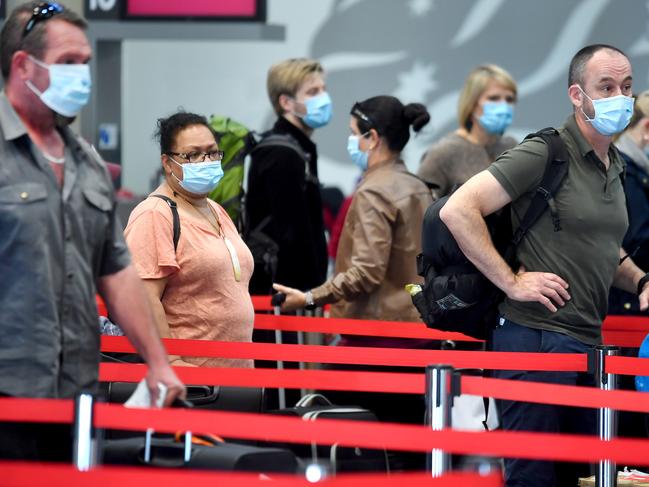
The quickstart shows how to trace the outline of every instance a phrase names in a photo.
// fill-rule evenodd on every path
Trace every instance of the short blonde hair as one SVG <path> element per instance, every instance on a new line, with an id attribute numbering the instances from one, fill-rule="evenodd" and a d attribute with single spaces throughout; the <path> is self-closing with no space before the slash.
<path id="1" fill-rule="evenodd" d="M 517 97 L 517 87 L 516 83 L 510 74 L 502 68 L 493 64 L 485 64 L 477 67 L 470 72 L 466 79 L 459 98 L 458 105 L 458 121 L 460 126 L 470 130 L 472 123 L 471 117 L 480 97 L 484 92 L 491 81 L 495 81 L 513 92 L 515 97 Z"/>
<path id="2" fill-rule="evenodd" d="M 267 92 L 272 105 L 277 115 L 281 116 L 284 112 L 279 102 L 280 95 L 284 95 L 294 97 L 301 85 L 310 74 L 317 73 L 322 73 L 323 69 L 320 63 L 312 59 L 304 58 L 295 58 L 283 61 L 273 65 L 268 71 L 267 82 Z"/>

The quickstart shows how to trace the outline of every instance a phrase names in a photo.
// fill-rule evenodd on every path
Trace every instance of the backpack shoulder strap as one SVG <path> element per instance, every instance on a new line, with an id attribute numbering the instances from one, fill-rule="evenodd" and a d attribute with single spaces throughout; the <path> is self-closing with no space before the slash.
<path id="1" fill-rule="evenodd" d="M 289 134 L 278 134 L 270 132 L 267 132 L 261 135 L 261 140 L 254 146 L 250 152 L 252 154 L 258 149 L 270 147 L 284 147 L 292 150 L 297 153 L 300 158 L 305 162 L 305 179 L 309 182 L 318 185 L 319 182 L 316 176 L 312 174 L 309 165 L 311 158 L 310 154 L 304 151 L 296 139 Z"/>
<path id="2" fill-rule="evenodd" d="M 170 208 L 172 213 L 173 223 L 173 237 L 174 251 L 176 251 L 180 235 L 181 228 L 180 225 L 180 220 L 176 202 L 170 198 L 165 195 L 159 194 L 151 194 L 150 197 L 155 197 L 161 199 L 167 203 Z"/>
<path id="3" fill-rule="evenodd" d="M 305 162 L 309 161 L 310 157 L 302 148 L 295 139 L 295 138 L 288 134 L 282 134 L 268 133 L 261 134 L 261 138 L 257 144 L 252 148 L 251 153 L 252 153 L 262 148 L 273 147 L 279 146 L 288 148 L 296 152 Z"/>
<path id="4" fill-rule="evenodd" d="M 539 137 L 547 144 L 548 152 L 545 170 L 540 184 L 536 190 L 529 207 L 521 221 L 520 225 L 513 235 L 511 243 L 515 246 L 519 244 L 532 226 L 536 223 L 548 206 L 551 212 L 554 225 L 554 231 L 560 231 L 561 227 L 554 199 L 556 194 L 568 171 L 568 151 L 556 128 L 549 127 L 527 136 L 525 140 L 535 137 Z"/>

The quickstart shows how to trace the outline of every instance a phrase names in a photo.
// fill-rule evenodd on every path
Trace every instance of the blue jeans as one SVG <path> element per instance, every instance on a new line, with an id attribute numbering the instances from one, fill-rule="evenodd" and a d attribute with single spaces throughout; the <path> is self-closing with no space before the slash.
<path id="1" fill-rule="evenodd" d="M 596 410 L 592 409 L 557 406 L 504 400 L 499 400 L 498 405 L 503 429 L 511 431 L 528 431 L 558 433 L 596 434 Z M 561 333 L 535 329 L 520 325 L 505 319 L 502 324 L 493 331 L 493 350 L 506 352 L 551 353 L 585 353 L 592 347 Z M 536 486 L 541 487 L 564 486 L 576 486 L 578 477 L 585 477 L 590 475 L 588 464 L 564 463 L 545 461 L 514 459 L 505 459 L 506 479 L 506 487 Z M 572 372 L 525 371 L 495 370 L 492 377 L 503 379 L 541 382 L 570 385 L 594 386 L 593 374 Z"/>

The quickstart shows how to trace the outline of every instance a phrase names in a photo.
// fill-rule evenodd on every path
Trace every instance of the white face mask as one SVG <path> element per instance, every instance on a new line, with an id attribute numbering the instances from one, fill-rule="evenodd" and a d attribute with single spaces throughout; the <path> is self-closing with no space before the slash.
<path id="1" fill-rule="evenodd" d="M 48 70 L 50 80 L 48 88 L 43 92 L 37 89 L 29 79 L 25 84 L 40 98 L 43 103 L 55 112 L 66 117 L 75 117 L 88 102 L 90 97 L 92 85 L 89 66 L 85 64 L 46 64 L 30 55 L 29 58 L 36 64 Z"/>

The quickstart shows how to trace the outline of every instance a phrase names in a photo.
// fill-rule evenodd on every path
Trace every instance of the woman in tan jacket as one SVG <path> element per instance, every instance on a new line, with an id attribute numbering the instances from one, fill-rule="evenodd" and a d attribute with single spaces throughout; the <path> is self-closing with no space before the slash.
<path id="1" fill-rule="evenodd" d="M 403 105 L 398 99 L 390 96 L 378 96 L 355 104 L 351 111 L 348 150 L 352 159 L 364 172 L 346 217 L 338 248 L 334 277 L 323 284 L 309 291 L 304 292 L 276 284 L 275 289 L 288 295 L 282 310 L 292 310 L 331 303 L 331 317 L 359 318 L 398 321 L 418 321 L 418 314 L 404 288 L 405 284 L 418 281 L 415 259 L 421 248 L 421 228 L 424 212 L 432 201 L 431 192 L 421 180 L 409 172 L 400 157 L 401 151 L 409 139 L 411 126 L 418 132 L 430 119 L 425 107 L 420 104 Z"/>
<path id="2" fill-rule="evenodd" d="M 331 317 L 402 321 L 420 321 L 419 316 L 404 288 L 406 283 L 422 282 L 416 271 L 416 256 L 421 250 L 421 230 L 424 212 L 432 202 L 431 192 L 421 180 L 409 172 L 399 155 L 409 139 L 411 126 L 417 133 L 429 120 L 429 114 L 422 104 L 403 105 L 398 99 L 390 96 L 377 96 L 355 104 L 351 111 L 348 151 L 353 162 L 365 172 L 355 193 L 345 221 L 338 248 L 334 277 L 323 284 L 309 291 L 304 292 L 277 284 L 273 287 L 287 296 L 282 309 L 291 310 L 332 303 Z M 422 423 L 424 407 L 423 396 L 400 394 L 381 394 L 325 391 L 325 395 L 337 404 L 355 404 L 373 410 L 381 421 Z M 422 348 L 430 345 L 429 341 L 344 335 L 338 345 Z M 423 468 L 423 455 L 399 455 L 395 467 Z M 338 366 L 334 368 L 376 370 L 370 367 Z M 396 370 L 384 367 L 379 370 Z"/>

